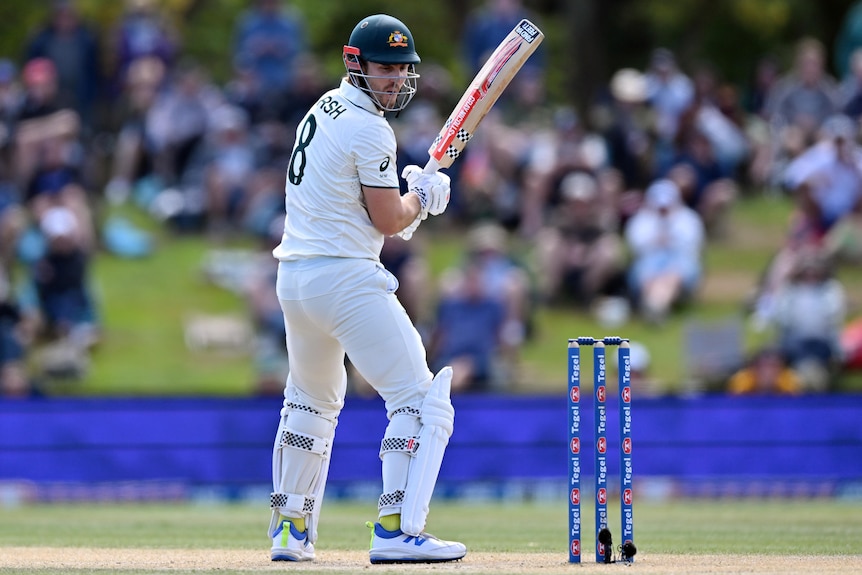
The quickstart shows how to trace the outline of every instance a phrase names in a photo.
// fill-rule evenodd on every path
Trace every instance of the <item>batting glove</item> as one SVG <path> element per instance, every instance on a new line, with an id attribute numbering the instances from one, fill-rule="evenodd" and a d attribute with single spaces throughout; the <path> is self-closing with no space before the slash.
<path id="1" fill-rule="evenodd" d="M 442 214 L 448 206 L 451 190 L 451 182 L 449 176 L 440 172 L 429 174 L 423 173 L 422 168 L 416 165 L 407 165 L 402 172 L 402 177 L 408 182 L 408 190 L 414 193 L 419 197 L 424 219 L 428 214 L 436 216 Z"/>

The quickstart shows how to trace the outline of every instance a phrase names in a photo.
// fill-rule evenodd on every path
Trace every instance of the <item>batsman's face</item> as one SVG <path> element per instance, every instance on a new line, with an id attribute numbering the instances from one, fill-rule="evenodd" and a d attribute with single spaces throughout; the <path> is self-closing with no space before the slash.
<path id="1" fill-rule="evenodd" d="M 370 88 L 375 94 L 383 107 L 391 107 L 395 104 L 402 88 L 408 77 L 408 72 L 410 68 L 410 64 L 384 64 L 373 62 L 368 62 L 366 71 L 367 75 L 367 80 Z"/>

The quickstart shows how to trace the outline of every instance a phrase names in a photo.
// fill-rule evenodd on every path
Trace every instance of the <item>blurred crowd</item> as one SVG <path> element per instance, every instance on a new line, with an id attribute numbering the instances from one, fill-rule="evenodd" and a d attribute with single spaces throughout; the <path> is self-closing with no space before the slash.
<path id="1" fill-rule="evenodd" d="M 445 215 L 422 225 L 412 241 L 387 238 L 382 261 L 400 280 L 399 297 L 427 340 L 431 369 L 456 365 L 453 389 L 461 392 L 505 389 L 519 378 L 519 354 L 534 335 L 537 310 L 561 306 L 579 309 L 614 327 L 634 317 L 659 327 L 680 310 L 695 305 L 706 274 L 704 255 L 709 244 L 729 240 L 728 213 L 749 195 L 766 194 L 793 207 L 783 242 L 751 294 L 739 293 L 752 325 L 775 332 L 773 341 L 724 375 L 730 393 L 797 393 L 828 390 L 839 371 L 862 362 L 861 343 L 837 268 L 862 263 L 862 150 L 859 146 L 862 105 L 862 37 L 847 44 L 847 70 L 839 77 L 829 71 L 826 46 L 816 38 L 802 38 L 787 66 L 768 54 L 755 62 L 750 84 L 734 85 L 709 63 L 685 68 L 671 48 L 655 48 L 644 65 L 617 69 L 588 112 L 550 102 L 546 90 L 548 59 L 543 47 L 528 61 L 450 170 L 453 197 Z M 261 257 L 246 258 L 231 286 L 244 296 L 255 332 L 260 391 L 279 393 L 290 358 L 280 357 L 285 332 L 274 290 L 275 261 L 268 254 L 281 236 L 285 171 L 297 123 L 322 93 L 333 85 L 309 47 L 303 15 L 280 0 L 251 0 L 236 23 L 231 48 L 232 76 L 222 84 L 212 80 L 205 65 L 186 58 L 180 38 L 156 0 L 127 0 L 106 46 L 70 0 L 55 0 L 45 25 L 31 34 L 20 61 L 0 55 L 0 365 L 0 387 L 6 395 L 38 393 L 38 374 L 81 375 L 102 336 L 99 295 L 93 284 L 92 262 L 103 251 L 123 258 L 144 256 L 150 247 L 141 231 L 114 215 L 117 207 L 133 205 L 177 232 L 205 234 L 217 248 L 233 238 L 253 239 Z M 406 111 L 391 120 L 399 142 L 399 165 L 426 163 L 427 150 L 461 90 L 444 67 L 423 61 L 419 93 Z M 466 19 L 461 55 L 470 76 L 522 16 L 541 23 L 519 0 L 487 0 Z M 461 251 L 438 279 L 429 274 L 428 250 L 441 233 L 464 234 Z M 637 345 L 637 374 L 647 379 L 649 353 Z M 352 374 L 352 390 L 366 392 L 362 379 Z"/>

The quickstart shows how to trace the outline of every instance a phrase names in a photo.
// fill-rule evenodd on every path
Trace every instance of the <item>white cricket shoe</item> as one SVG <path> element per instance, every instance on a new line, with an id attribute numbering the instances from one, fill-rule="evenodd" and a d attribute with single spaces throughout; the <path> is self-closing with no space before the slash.
<path id="1" fill-rule="evenodd" d="M 369 555 L 371 564 L 410 563 L 431 563 L 455 561 L 462 559 L 466 554 L 466 546 L 459 542 L 446 541 L 424 532 L 417 536 L 408 535 L 399 529 L 395 531 L 389 531 L 385 529 L 378 523 L 367 522 L 366 526 L 372 529 L 372 535 Z"/>
<path id="2" fill-rule="evenodd" d="M 272 536 L 272 540 L 271 557 L 272 561 L 312 561 L 314 558 L 314 548 L 312 543 L 308 539 L 307 532 L 299 532 L 289 520 L 282 520 Z"/>

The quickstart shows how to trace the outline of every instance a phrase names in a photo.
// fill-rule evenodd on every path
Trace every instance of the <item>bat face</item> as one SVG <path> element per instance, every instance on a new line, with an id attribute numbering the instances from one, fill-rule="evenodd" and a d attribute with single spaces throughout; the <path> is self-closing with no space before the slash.
<path id="1" fill-rule="evenodd" d="M 494 81 L 506 65 L 518 50 L 521 46 L 521 40 L 517 38 L 512 38 L 499 48 L 499 53 L 498 57 L 492 60 L 493 66 L 479 88 L 480 92 L 483 97 L 488 93 Z"/>
<path id="2" fill-rule="evenodd" d="M 524 18 L 507 36 L 494 51 L 473 80 L 429 149 L 429 166 L 432 162 L 437 164 L 436 169 L 450 166 L 470 140 L 476 127 L 493 105 L 518 71 L 543 40 L 544 34 L 533 24 Z"/>

